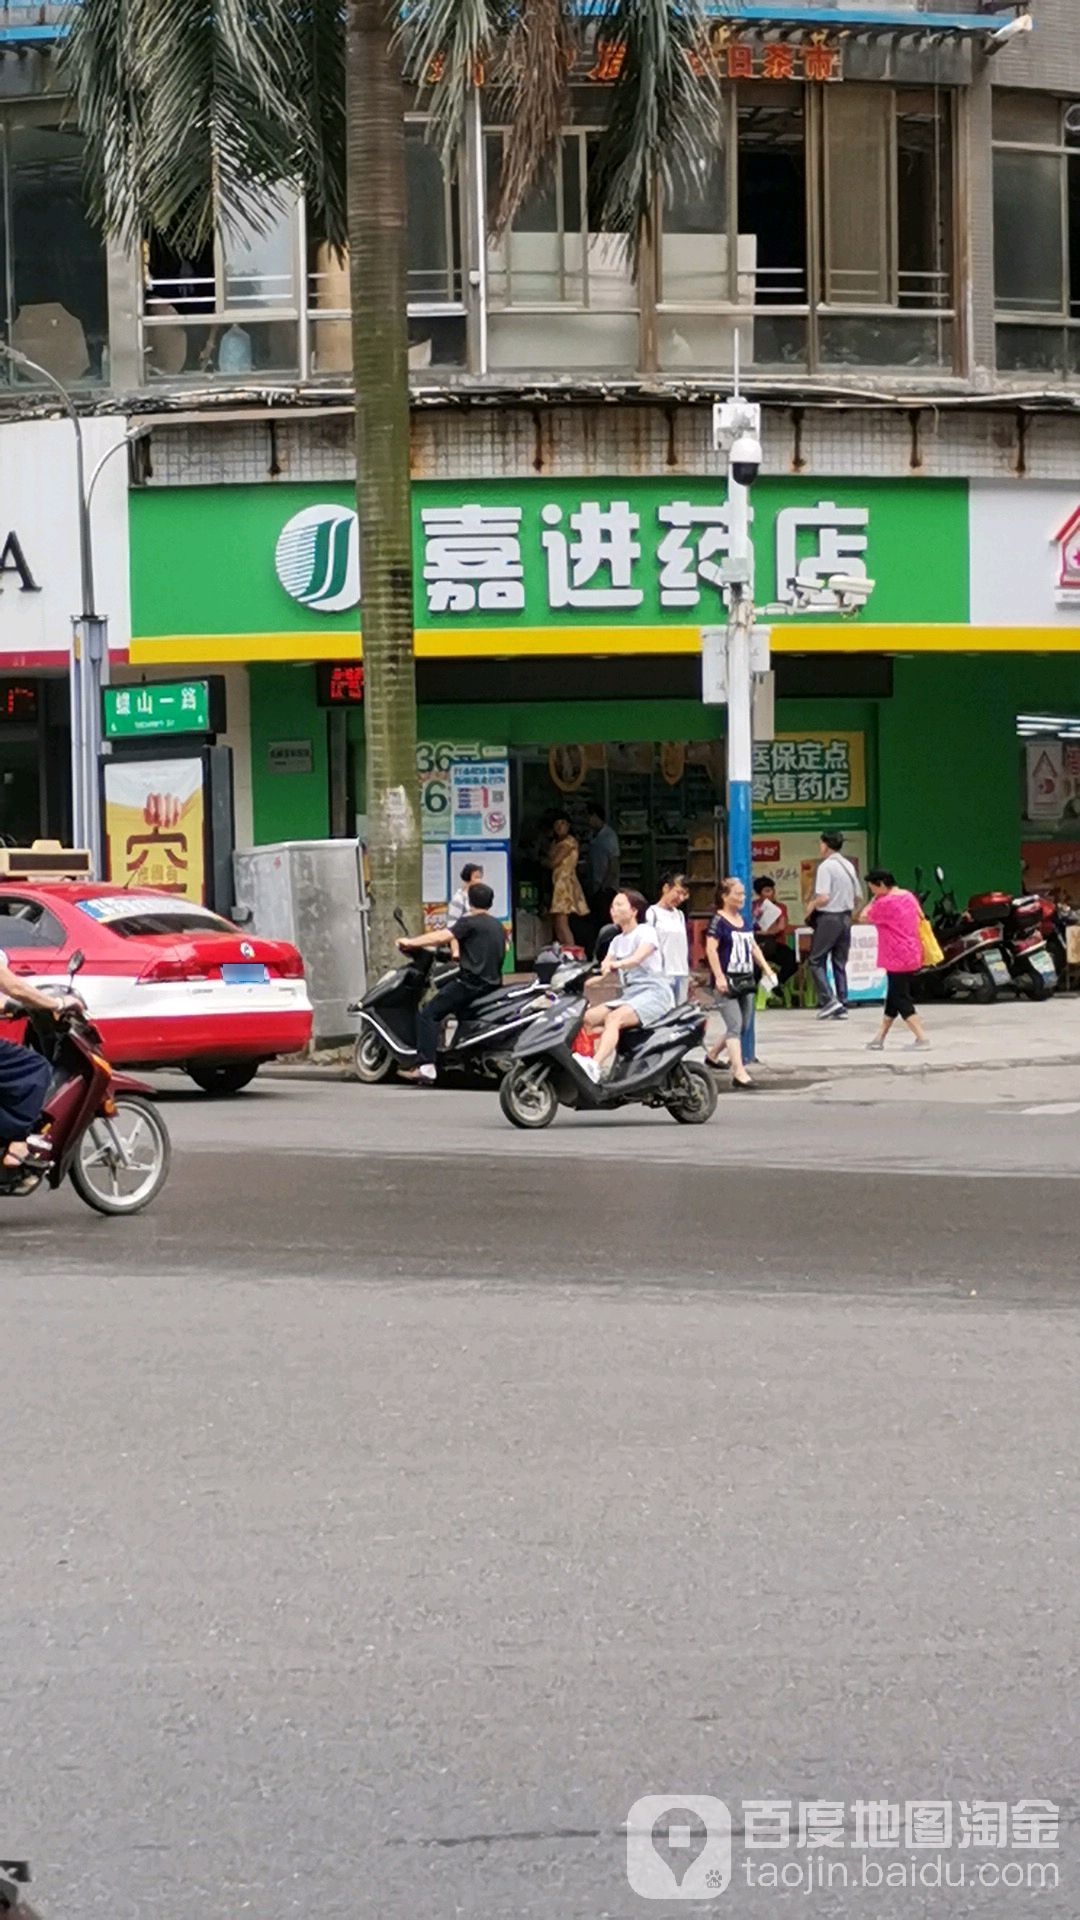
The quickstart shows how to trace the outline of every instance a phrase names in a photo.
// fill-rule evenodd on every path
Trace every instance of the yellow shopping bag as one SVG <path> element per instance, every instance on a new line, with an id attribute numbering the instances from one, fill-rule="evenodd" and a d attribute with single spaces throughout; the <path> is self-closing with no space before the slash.
<path id="1" fill-rule="evenodd" d="M 919 922 L 919 935 L 922 951 L 923 965 L 928 967 L 939 965 L 945 956 L 934 932 L 931 921 L 923 914 Z"/>

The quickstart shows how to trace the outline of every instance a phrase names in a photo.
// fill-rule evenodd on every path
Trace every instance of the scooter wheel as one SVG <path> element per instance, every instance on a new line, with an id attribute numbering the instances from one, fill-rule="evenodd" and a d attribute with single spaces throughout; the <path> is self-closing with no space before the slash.
<path id="1" fill-rule="evenodd" d="M 393 1056 L 373 1032 L 365 1032 L 356 1041 L 354 1052 L 354 1069 L 357 1077 L 363 1084 L 372 1085 L 385 1081 L 394 1071 L 395 1064 Z"/>
<path id="2" fill-rule="evenodd" d="M 987 1005 L 995 1003 L 998 997 L 998 990 L 993 982 L 988 982 L 975 990 L 972 996 L 975 1003 L 981 1005 Z"/>
<path id="3" fill-rule="evenodd" d="M 1056 981 L 1051 982 L 1040 973 L 1034 970 L 1029 974 L 1024 974 L 1019 981 L 1021 989 L 1030 1000 L 1038 1002 L 1047 1000 L 1055 991 Z"/>
<path id="4" fill-rule="evenodd" d="M 504 1115 L 513 1126 L 526 1130 L 539 1130 L 552 1124 L 558 1108 L 558 1098 L 547 1067 L 522 1062 L 512 1067 L 499 1088 L 500 1105 Z"/>
<path id="5" fill-rule="evenodd" d="M 141 1211 L 154 1199 L 167 1178 L 170 1162 L 170 1143 L 166 1126 L 152 1102 L 138 1095 L 116 1093 L 113 1114 L 96 1118 L 78 1143 L 70 1170 L 71 1183 L 84 1203 L 99 1213 L 115 1216 Z"/>
<path id="6" fill-rule="evenodd" d="M 717 1106 L 718 1092 L 716 1076 L 697 1063 L 681 1065 L 672 1076 L 669 1083 L 675 1095 L 668 1100 L 668 1108 L 675 1120 L 682 1124 L 691 1125 L 703 1124 L 712 1118 Z"/>

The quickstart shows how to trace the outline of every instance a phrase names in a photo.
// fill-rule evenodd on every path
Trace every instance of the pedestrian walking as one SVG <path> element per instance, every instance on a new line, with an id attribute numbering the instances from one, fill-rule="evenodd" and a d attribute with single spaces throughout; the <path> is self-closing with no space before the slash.
<path id="1" fill-rule="evenodd" d="M 663 875 L 658 900 L 648 908 L 645 921 L 657 931 L 664 975 L 672 989 L 676 1006 L 687 1000 L 689 988 L 689 944 L 686 918 L 682 908 L 689 896 L 685 873 L 675 872 Z"/>
<path id="2" fill-rule="evenodd" d="M 807 904 L 807 922 L 814 930 L 809 962 L 817 994 L 819 1019 L 847 1017 L 847 965 L 853 916 L 863 891 L 856 869 L 842 852 L 845 837 L 839 831 L 829 830 L 821 835 L 821 858 L 815 875 L 814 892 Z M 832 983 L 829 978 L 829 961 L 832 967 Z"/>
<path id="3" fill-rule="evenodd" d="M 743 1059 L 743 1042 L 753 1017 L 756 992 L 756 966 L 771 989 L 777 983 L 752 930 L 745 927 L 743 912 L 746 896 L 742 881 L 733 876 L 723 880 L 716 896 L 716 911 L 707 929 L 706 957 L 715 992 L 714 1004 L 723 1019 L 733 1086 L 739 1090 L 754 1086 Z M 721 1046 L 709 1049 L 706 1057 L 712 1066 L 720 1065 Z"/>
<path id="4" fill-rule="evenodd" d="M 867 883 L 871 897 L 858 918 L 875 926 L 878 940 L 878 964 L 887 974 L 887 993 L 881 1027 L 876 1037 L 868 1043 L 868 1051 L 882 1051 L 895 1020 L 900 1018 L 914 1035 L 912 1050 L 928 1051 L 930 1044 L 915 1006 L 912 990 L 913 977 L 923 965 L 922 945 L 919 930 L 923 909 L 916 895 L 898 885 L 894 875 L 888 869 L 874 868 L 867 873 Z"/>

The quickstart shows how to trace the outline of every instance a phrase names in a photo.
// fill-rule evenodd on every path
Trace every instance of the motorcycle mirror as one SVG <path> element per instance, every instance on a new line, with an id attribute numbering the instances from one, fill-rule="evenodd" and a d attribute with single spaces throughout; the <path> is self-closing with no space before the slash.
<path id="1" fill-rule="evenodd" d="M 935 876 L 939 885 L 944 883 L 945 875 L 943 868 L 940 864 L 935 867 Z"/>
<path id="2" fill-rule="evenodd" d="M 409 931 L 400 907 L 394 908 L 393 918 L 394 922 L 399 926 L 403 934 L 407 937 Z"/>
<path id="3" fill-rule="evenodd" d="M 81 971 L 85 964 L 85 955 L 82 949 L 76 949 L 69 959 L 69 979 L 73 980 L 77 973 Z"/>

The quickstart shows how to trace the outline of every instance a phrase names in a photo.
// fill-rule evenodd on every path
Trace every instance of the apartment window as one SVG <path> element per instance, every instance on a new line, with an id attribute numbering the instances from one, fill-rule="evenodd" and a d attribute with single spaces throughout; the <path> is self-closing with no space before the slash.
<path id="1" fill-rule="evenodd" d="M 83 140 L 76 128 L 56 123 L 34 124 L 17 118 L 0 124 L 0 167 L 3 176 L 0 203 L 0 243 L 3 260 L 3 331 L 6 339 L 67 386 L 108 380 L 108 315 L 105 259 L 102 241 L 88 218 L 83 189 Z M 23 385 L 29 376 L 4 363 L 3 379 Z"/>
<path id="2" fill-rule="evenodd" d="M 216 379 L 242 381 L 273 375 L 296 376 L 299 371 L 299 204 L 295 196 L 283 194 L 268 202 L 261 220 L 233 219 L 201 254 L 185 257 L 152 236 L 145 247 L 144 350 L 147 380 Z"/>
<path id="3" fill-rule="evenodd" d="M 729 367 L 737 332 L 743 363 L 784 368 L 951 366 L 953 357 L 953 157 L 951 97 L 941 92 L 843 84 L 813 88 L 753 83 L 728 96 L 714 158 L 698 179 L 671 189 L 665 205 L 659 267 L 660 359 L 663 367 Z"/>
<path id="4" fill-rule="evenodd" d="M 406 123 L 408 321 L 410 368 L 419 375 L 428 367 L 461 368 L 467 360 L 466 319 L 461 258 L 461 229 L 458 185 L 448 177 L 436 148 L 429 142 L 425 123 L 420 118 Z M 308 242 L 308 348 L 311 374 L 317 378 L 350 373 L 352 362 L 348 257 L 337 254 L 315 233 Z"/>
<path id="5" fill-rule="evenodd" d="M 994 95 L 994 194 L 997 363 L 1000 371 L 1047 374 L 1066 378 L 1080 376 L 1080 103 L 1068 103 L 1045 96 L 1006 92 Z"/>
<path id="6" fill-rule="evenodd" d="M 638 363 L 638 296 L 624 237 L 603 227 L 594 182 L 598 132 L 585 126 L 565 130 L 550 173 L 534 187 L 510 228 L 501 238 L 488 240 L 488 365 L 497 369 L 634 368 Z M 485 134 L 487 214 L 491 230 L 500 198 L 505 129 L 491 127 Z"/>

